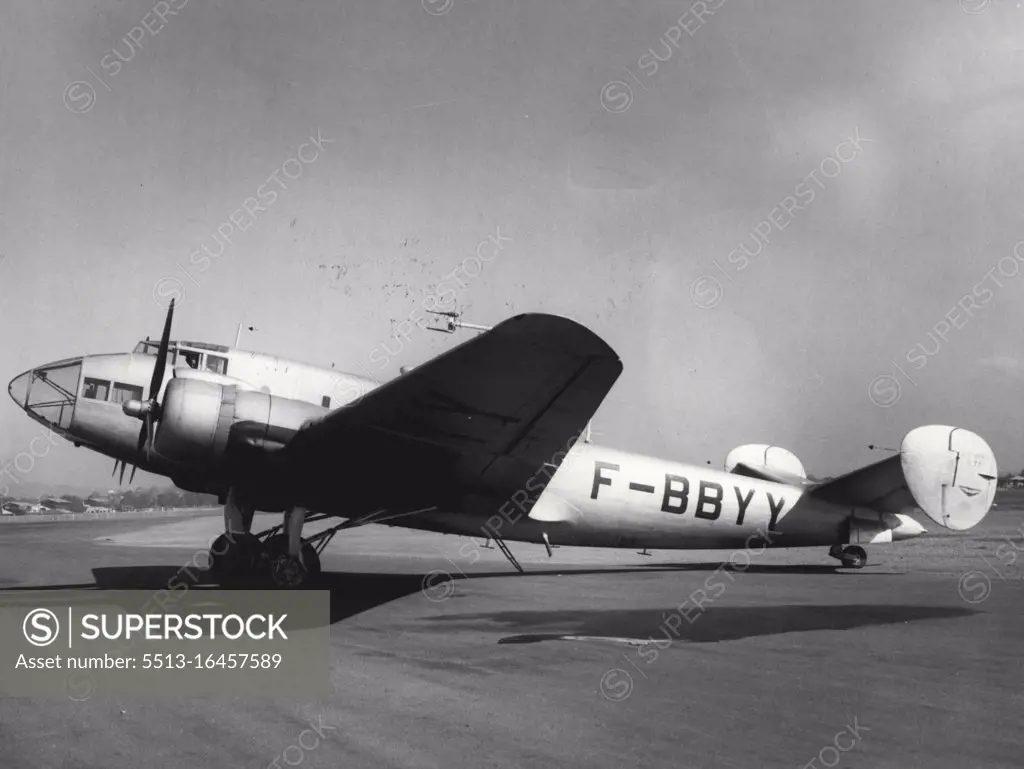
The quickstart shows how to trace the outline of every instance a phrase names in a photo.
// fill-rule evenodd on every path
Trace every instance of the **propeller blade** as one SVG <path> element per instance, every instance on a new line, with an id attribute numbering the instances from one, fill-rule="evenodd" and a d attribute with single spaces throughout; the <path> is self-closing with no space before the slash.
<path id="1" fill-rule="evenodd" d="M 119 485 L 123 484 L 123 478 L 125 473 L 126 467 L 125 463 L 122 461 L 121 465 L 121 469 L 119 481 Z"/>
<path id="2" fill-rule="evenodd" d="M 117 470 L 119 461 L 115 459 L 115 463 L 114 463 L 111 477 L 115 477 Z"/>
<path id="3" fill-rule="evenodd" d="M 137 465 L 133 465 L 133 468 L 130 475 L 129 481 L 129 485 L 131 485 L 134 479 L 135 474 L 137 469 Z"/>
<path id="4" fill-rule="evenodd" d="M 149 445 L 149 427 L 150 425 L 148 412 L 143 419 L 143 424 L 141 425 L 137 443 L 137 452 L 143 455 L 148 461 Z"/>
<path id="5" fill-rule="evenodd" d="M 150 385 L 148 397 L 150 401 L 154 401 L 158 393 L 164 376 L 168 354 L 169 342 L 171 328 L 174 308 L 174 299 L 172 298 L 168 310 L 157 356 Z"/>

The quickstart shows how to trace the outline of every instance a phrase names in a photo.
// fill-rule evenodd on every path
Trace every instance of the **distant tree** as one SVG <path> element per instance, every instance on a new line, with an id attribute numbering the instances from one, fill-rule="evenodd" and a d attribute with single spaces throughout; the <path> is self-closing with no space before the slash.
<path id="1" fill-rule="evenodd" d="M 190 507 L 210 507 L 217 506 L 218 502 L 217 497 L 209 494 L 194 492 L 183 492 L 183 505 Z"/>
<path id="2" fill-rule="evenodd" d="M 151 498 L 146 490 L 136 488 L 127 490 L 121 497 L 119 508 L 122 510 L 134 510 L 147 508 L 152 506 Z"/>

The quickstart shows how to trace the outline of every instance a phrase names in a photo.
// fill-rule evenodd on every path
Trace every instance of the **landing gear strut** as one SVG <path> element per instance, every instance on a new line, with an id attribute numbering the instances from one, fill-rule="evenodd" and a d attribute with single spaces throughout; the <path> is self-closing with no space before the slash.
<path id="1" fill-rule="evenodd" d="M 234 587 L 246 583 L 255 569 L 261 552 L 262 546 L 258 538 L 250 533 L 255 508 L 233 488 L 228 493 L 224 509 L 225 532 L 216 539 L 210 549 L 210 571 L 217 582 L 226 587 Z"/>
<path id="2" fill-rule="evenodd" d="M 295 507 L 285 513 L 283 528 L 285 533 L 268 537 L 264 547 L 264 555 L 271 579 L 276 587 L 293 588 L 301 586 L 320 573 L 321 568 L 318 549 L 309 542 L 303 541 L 301 534 L 308 512 L 305 508 Z"/>
<path id="3" fill-rule="evenodd" d="M 841 561 L 843 567 L 847 568 L 858 569 L 863 568 L 867 562 L 867 555 L 865 550 L 859 546 L 843 546 L 836 544 L 831 547 L 829 551 L 830 556 Z"/>

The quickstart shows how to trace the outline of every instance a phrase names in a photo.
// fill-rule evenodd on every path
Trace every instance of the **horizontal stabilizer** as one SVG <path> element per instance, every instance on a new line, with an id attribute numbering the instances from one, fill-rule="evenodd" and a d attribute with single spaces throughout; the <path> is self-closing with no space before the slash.
<path id="1" fill-rule="evenodd" d="M 726 457 L 724 468 L 726 472 L 767 481 L 798 486 L 809 485 L 803 465 L 793 453 L 780 447 L 761 444 L 746 444 L 733 449 Z"/>
<path id="2" fill-rule="evenodd" d="M 806 477 L 789 473 L 784 471 L 763 466 L 753 466 L 742 463 L 738 463 L 731 468 L 730 473 L 737 475 L 777 483 L 791 485 L 799 487 L 812 484 Z"/>

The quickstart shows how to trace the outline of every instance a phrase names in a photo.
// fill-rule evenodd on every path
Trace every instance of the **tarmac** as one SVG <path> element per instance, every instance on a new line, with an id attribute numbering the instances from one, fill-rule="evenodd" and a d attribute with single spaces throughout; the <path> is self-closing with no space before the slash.
<path id="1" fill-rule="evenodd" d="M 840 570 L 822 548 L 755 552 L 653 552 L 557 548 L 550 559 L 542 546 L 509 544 L 527 572 L 519 575 L 498 551 L 468 539 L 372 526 L 340 534 L 325 552 L 323 585 L 331 591 L 329 696 L 308 700 L 238 697 L 169 699 L 96 697 L 83 701 L 0 697 L 0 767 L 287 767 L 751 767 L 1020 767 L 1023 763 L 1024 639 L 1024 506 L 1010 499 L 973 531 L 868 547 L 869 565 L 860 571 Z M 19 521 L 0 527 L 0 602 L 33 589 L 161 589 L 185 565 L 199 562 L 222 523 L 215 512 L 166 521 L 116 520 L 34 523 Z"/>

